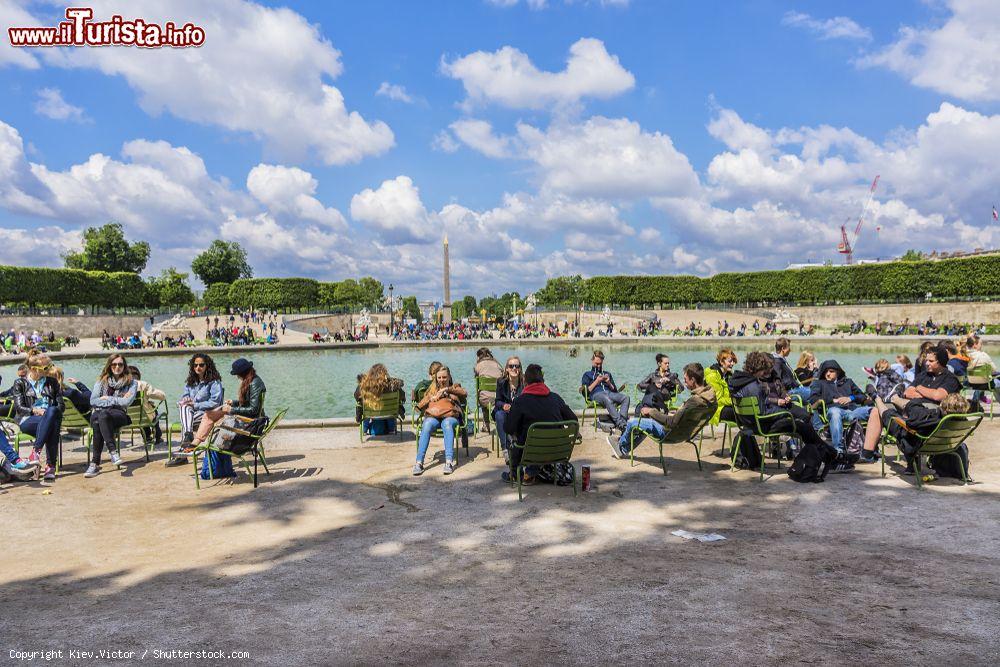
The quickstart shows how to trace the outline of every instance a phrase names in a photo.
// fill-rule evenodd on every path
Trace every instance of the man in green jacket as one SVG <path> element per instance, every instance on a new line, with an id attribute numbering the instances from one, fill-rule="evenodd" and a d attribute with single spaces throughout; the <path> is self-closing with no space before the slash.
<path id="1" fill-rule="evenodd" d="M 645 406 L 641 410 L 642 417 L 629 419 L 621 436 L 617 439 L 610 433 L 606 439 L 611 447 L 614 458 L 629 458 L 632 446 L 630 440 L 634 431 L 634 443 L 636 447 L 645 437 L 645 432 L 661 439 L 669 433 L 681 440 L 691 437 L 698 426 L 715 414 L 717 402 L 714 390 L 706 385 L 703 366 L 698 363 L 690 363 L 683 368 L 683 381 L 691 395 L 679 409 L 672 414 Z"/>

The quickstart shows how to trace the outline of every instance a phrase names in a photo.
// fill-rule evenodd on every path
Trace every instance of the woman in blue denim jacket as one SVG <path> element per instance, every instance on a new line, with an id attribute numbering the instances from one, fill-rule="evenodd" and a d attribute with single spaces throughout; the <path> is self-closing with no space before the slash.
<path id="1" fill-rule="evenodd" d="M 168 465 L 181 465 L 187 463 L 186 455 L 207 438 L 214 423 L 223 416 L 219 409 L 223 404 L 223 389 L 221 377 L 212 358 L 205 353 L 196 353 L 189 361 L 189 373 L 178 404 L 183 432 L 180 454 L 168 461 Z M 209 412 L 218 415 L 218 419 L 213 419 Z"/>

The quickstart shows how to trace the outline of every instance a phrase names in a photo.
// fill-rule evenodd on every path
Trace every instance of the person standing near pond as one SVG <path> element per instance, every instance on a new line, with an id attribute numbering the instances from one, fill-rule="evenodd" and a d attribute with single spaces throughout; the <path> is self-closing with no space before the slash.
<path id="1" fill-rule="evenodd" d="M 447 475 L 452 473 L 456 465 L 454 453 L 455 432 L 463 413 L 462 404 L 467 397 L 467 391 L 458 384 L 454 383 L 450 370 L 447 366 L 441 366 L 436 373 L 434 382 L 430 385 L 417 406 L 425 414 L 419 437 L 416 461 L 412 469 L 413 475 L 420 475 L 423 471 L 423 463 L 429 444 L 430 438 L 434 431 L 440 428 L 443 434 L 446 461 L 442 472 Z"/>
<path id="2" fill-rule="evenodd" d="M 187 454 L 191 453 L 206 438 L 212 427 L 224 414 L 220 409 L 223 404 L 223 388 L 220 375 L 212 358 L 208 354 L 197 353 L 189 361 L 189 373 L 178 404 L 183 434 L 179 454 L 168 461 L 167 465 L 175 466 L 187 463 Z"/>
<path id="3" fill-rule="evenodd" d="M 92 392 L 90 421 L 93 437 L 91 451 L 91 460 L 83 477 L 92 478 L 100 474 L 100 463 L 103 450 L 107 445 L 113 465 L 121 465 L 120 454 L 113 449 L 118 430 L 132 422 L 126 411 L 136 398 L 138 391 L 137 382 L 132 376 L 124 356 L 117 354 L 109 356 Z"/>

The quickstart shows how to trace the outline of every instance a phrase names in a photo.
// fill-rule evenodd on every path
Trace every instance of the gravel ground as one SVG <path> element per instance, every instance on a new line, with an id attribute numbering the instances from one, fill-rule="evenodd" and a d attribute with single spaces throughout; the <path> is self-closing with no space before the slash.
<path id="1" fill-rule="evenodd" d="M 249 662 L 295 664 L 543 664 L 664 663 L 701 664 L 997 664 L 1000 659 L 1000 456 L 996 452 L 1000 421 L 980 428 L 972 443 L 973 486 L 940 480 L 921 492 L 897 468 L 884 480 L 875 465 L 813 485 L 795 484 L 773 466 L 764 484 L 751 472 L 730 473 L 722 459 L 708 455 L 700 472 L 690 448 L 669 448 L 670 475 L 662 476 L 652 444 L 635 467 L 611 459 L 607 445 L 589 429 L 575 459 L 592 465 L 597 491 L 575 497 L 569 488 L 530 486 L 523 501 L 498 479 L 502 467 L 481 436 L 453 476 L 442 476 L 439 456 L 423 477 L 412 478 L 413 435 L 358 445 L 357 432 L 346 428 L 277 432 L 271 453 L 273 473 L 256 490 L 242 477 L 235 483 L 208 483 L 196 492 L 190 469 L 165 468 L 159 451 L 147 465 L 138 453 L 126 453 L 126 469 L 83 480 L 83 451 L 67 452 L 65 474 L 51 487 L 36 482 L 0 489 L 6 524 L 0 624 L 5 662 L 17 651 L 62 650 L 62 662 L 94 664 L 95 660 L 68 651 L 132 651 L 150 661 L 169 651 L 244 651 Z M 675 528 L 722 533 L 726 541 L 702 544 L 670 535 Z M 201 664 L 227 662 L 211 653 Z"/>

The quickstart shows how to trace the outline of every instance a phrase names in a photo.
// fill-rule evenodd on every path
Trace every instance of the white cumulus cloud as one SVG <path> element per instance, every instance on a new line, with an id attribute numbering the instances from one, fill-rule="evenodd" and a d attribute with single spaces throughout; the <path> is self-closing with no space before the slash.
<path id="1" fill-rule="evenodd" d="M 789 11 L 783 16 L 782 23 L 787 26 L 802 28 L 814 33 L 821 39 L 848 39 L 864 41 L 870 41 L 872 37 L 871 31 L 863 27 L 848 17 L 839 16 L 828 19 L 818 19 L 802 12 Z"/>

